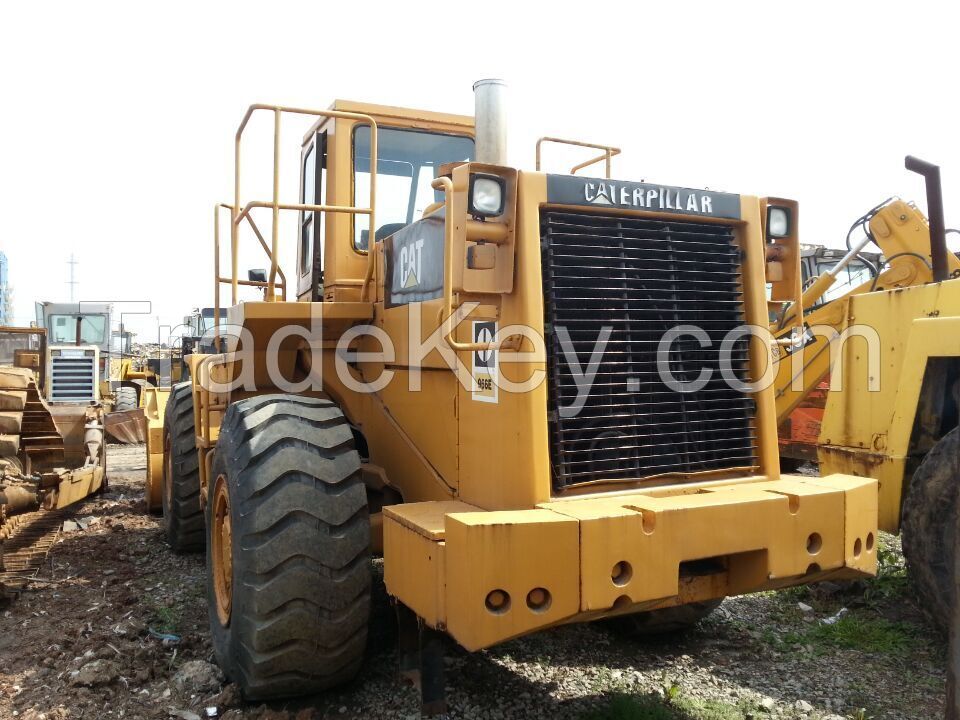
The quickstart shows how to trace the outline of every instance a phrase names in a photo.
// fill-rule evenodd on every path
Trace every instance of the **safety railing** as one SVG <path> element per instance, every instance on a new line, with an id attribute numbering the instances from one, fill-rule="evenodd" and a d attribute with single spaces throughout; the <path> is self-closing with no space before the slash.
<path id="1" fill-rule="evenodd" d="M 220 268 L 220 213 L 222 209 L 230 210 L 232 219 L 234 206 L 224 203 L 219 203 L 214 206 L 214 277 L 215 281 L 214 308 L 214 318 L 219 319 L 221 305 L 220 294 L 220 285 L 229 283 L 233 288 L 231 300 L 233 305 L 237 305 L 237 291 L 240 286 L 256 287 L 266 290 L 269 286 L 268 281 L 253 280 L 249 279 L 245 280 L 237 278 L 235 272 L 229 277 L 221 275 Z M 278 265 L 277 270 L 280 281 L 275 287 L 267 290 L 267 295 L 271 297 L 277 288 L 281 291 L 281 299 L 285 301 L 286 297 L 287 284 L 284 272 Z M 271 254 L 270 249 L 249 213 L 246 217 L 262 248 L 269 258 Z M 214 324 L 215 334 L 215 341 L 219 344 L 219 320 Z"/>
<path id="2" fill-rule="evenodd" d="M 541 137 L 536 144 L 536 170 L 541 171 L 542 144 L 551 143 L 594 149 L 603 151 L 600 155 L 576 165 L 568 173 L 574 175 L 580 170 L 605 160 L 606 179 L 611 179 L 612 158 L 622 153 L 621 149 L 616 147 L 552 137 Z"/>
<path id="3" fill-rule="evenodd" d="M 219 203 L 214 207 L 215 285 L 215 317 L 219 318 L 220 286 L 225 283 L 231 285 L 231 305 L 237 305 L 239 286 L 263 287 L 266 301 L 275 301 L 277 289 L 281 290 L 281 300 L 286 300 L 288 283 L 278 261 L 280 211 L 339 213 L 369 216 L 372 237 L 375 233 L 376 224 L 375 217 L 377 167 L 377 123 L 371 116 L 360 113 L 332 110 L 317 110 L 261 104 L 254 104 L 248 108 L 235 135 L 235 175 L 233 204 Z M 356 206 L 281 202 L 279 197 L 280 185 L 280 153 L 281 117 L 285 114 L 313 116 L 318 119 L 304 138 L 301 147 L 310 142 L 321 120 L 331 118 L 354 120 L 366 123 L 370 128 L 370 173 L 369 202 L 366 207 Z M 273 141 L 273 192 L 271 201 L 254 200 L 241 204 L 241 143 L 243 134 L 253 114 L 259 111 L 271 112 L 274 116 Z M 238 276 L 239 252 L 239 229 L 244 220 L 249 224 L 271 263 L 266 281 L 256 280 L 241 280 Z M 220 244 L 219 231 L 220 213 L 224 208 L 231 213 L 231 264 L 229 277 L 220 273 Z M 268 208 L 272 210 L 271 238 L 269 244 L 253 219 L 251 211 L 256 208 Z M 342 282 L 361 285 L 361 299 L 365 300 L 374 272 L 374 252 L 368 254 L 364 278 L 360 280 L 346 280 Z M 318 227 L 323 218 L 318 218 L 313 227 Z"/>
<path id="4" fill-rule="evenodd" d="M 197 381 L 193 387 L 195 407 L 199 408 L 199 422 L 195 432 L 199 447 L 212 448 L 215 442 L 212 435 L 214 427 L 219 427 L 212 422 L 213 413 L 226 413 L 227 405 L 225 400 L 214 400 L 215 393 L 212 389 L 215 368 L 224 368 L 227 364 L 227 358 L 224 354 L 207 355 L 199 361 L 194 369 Z M 226 378 L 220 377 L 221 383 Z"/>

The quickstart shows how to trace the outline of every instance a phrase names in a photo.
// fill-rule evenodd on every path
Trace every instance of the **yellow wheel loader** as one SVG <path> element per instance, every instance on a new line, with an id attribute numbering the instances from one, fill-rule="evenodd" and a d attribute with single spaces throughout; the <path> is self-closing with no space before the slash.
<path id="1" fill-rule="evenodd" d="M 790 226 L 790 201 L 613 178 L 614 147 L 546 138 L 537 143 L 534 171 L 507 166 L 502 82 L 477 82 L 475 117 L 336 100 L 328 110 L 252 105 L 236 131 L 235 198 L 214 208 L 215 312 L 219 312 L 221 284 L 231 287 L 223 353 L 190 355 L 190 382 L 175 387 L 165 407 L 160 462 L 151 455 L 151 489 L 160 487 L 168 540 L 177 551 L 206 546 L 211 635 L 219 663 L 250 699 L 314 693 L 348 682 L 362 665 L 370 606 L 372 554 L 383 553 L 385 585 L 399 612 L 401 672 L 419 683 L 426 713 L 443 711 L 442 634 L 472 651 L 561 624 L 616 618 L 624 634 L 690 626 L 726 596 L 823 580 L 874 575 L 880 498 L 877 480 L 836 473 L 820 478 L 780 477 L 775 388 L 764 380 L 772 360 L 768 326 L 765 271 L 768 249 Z M 240 170 L 248 125 L 265 122 L 273 129 L 273 195 L 248 200 Z M 309 123 L 300 143 L 299 198 L 281 196 L 281 160 L 290 118 Z M 566 173 L 547 173 L 540 165 L 558 141 L 591 154 Z M 241 245 L 266 252 L 267 268 L 239 275 Z M 221 267 L 221 214 L 229 224 L 229 261 Z M 297 237 L 281 238 L 280 218 L 291 215 Z M 786 271 L 799 278 L 799 255 Z M 240 293 L 262 293 L 261 299 L 241 301 Z M 281 253 L 296 259 L 284 270 Z"/>
<path id="2" fill-rule="evenodd" d="M 960 258 L 947 250 L 938 167 L 907 157 L 907 167 L 925 176 L 930 221 L 914 206 L 897 199 L 887 200 L 859 219 L 851 229 L 864 228 L 864 239 L 849 245 L 845 258 L 813 281 L 796 302 L 788 302 L 790 274 L 778 265 L 796 252 L 798 237 L 784 237 L 768 248 L 768 275 L 773 287 L 773 302 L 781 302 L 774 325 L 775 392 L 778 420 L 782 421 L 829 376 L 830 384 L 814 449 L 822 474 L 841 473 L 878 479 L 880 491 L 879 528 L 889 532 L 902 531 L 905 557 L 924 607 L 938 627 L 948 628 L 953 584 L 954 532 L 958 516 L 958 407 L 960 399 Z M 871 243 L 881 247 L 885 261 L 871 279 L 825 304 L 819 301 L 845 267 Z"/>

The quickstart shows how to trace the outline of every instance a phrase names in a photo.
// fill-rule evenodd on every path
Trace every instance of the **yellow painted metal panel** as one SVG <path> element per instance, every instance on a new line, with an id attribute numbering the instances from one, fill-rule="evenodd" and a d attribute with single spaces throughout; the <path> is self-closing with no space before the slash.
<path id="1" fill-rule="evenodd" d="M 453 373 L 446 371 L 422 371 L 419 379 L 420 391 L 412 392 L 408 390 L 411 379 L 407 370 L 400 368 L 392 368 L 393 376 L 391 381 L 380 393 L 380 398 L 384 406 L 422 455 L 450 486 L 456 487 L 458 480 L 458 440 L 456 411 L 457 381 Z M 379 373 L 367 376 L 375 379 Z"/>
<path id="2" fill-rule="evenodd" d="M 754 327 L 766 327 L 769 320 L 766 296 L 765 263 L 765 240 L 761 228 L 760 201 L 757 197 L 743 195 L 741 199 L 741 216 L 743 223 L 736 228 L 736 240 L 743 251 L 741 270 L 743 289 L 744 323 Z M 779 475 L 779 449 L 776 428 L 776 402 L 773 388 L 770 383 L 761 382 L 766 372 L 775 373 L 770 342 L 765 334 L 751 338 L 749 346 L 750 367 L 749 376 L 750 381 L 760 383 L 761 389 L 751 395 L 756 403 L 756 430 L 758 445 L 759 472 L 775 477 Z"/>
<path id="3" fill-rule="evenodd" d="M 74 470 L 67 473 L 58 485 L 54 507 L 58 509 L 64 508 L 89 496 L 98 490 L 103 485 L 104 471 L 101 466 L 88 468 Z"/>
<path id="4" fill-rule="evenodd" d="M 397 515 L 384 512 L 384 581 L 389 594 L 400 599 L 430 626 L 437 628 L 445 625 L 445 543 L 428 538 L 412 527 L 401 523 Z M 421 506 L 443 505 L 447 503 L 416 503 Z M 432 525 L 432 518 L 426 518 L 427 522 Z"/>
<path id="5" fill-rule="evenodd" d="M 559 623 L 794 584 L 801 579 L 843 573 L 844 577 L 876 573 L 877 481 L 836 475 L 825 478 L 790 478 L 712 487 L 698 492 L 657 497 L 640 493 L 544 503 L 535 510 L 456 512 L 465 505 L 455 501 L 393 506 L 384 509 L 387 590 L 436 627 L 444 626 L 456 640 L 471 651 Z M 537 588 L 549 591 L 550 603 L 546 608 L 530 609 L 527 596 Z M 712 569 L 701 575 L 682 572 L 683 563 L 709 560 Z M 500 607 L 488 604 L 491 592 L 510 599 Z M 444 587 L 442 602 L 433 592 Z"/>
<path id="6" fill-rule="evenodd" d="M 545 510 L 454 513 L 446 518 L 446 590 L 447 630 L 467 650 L 476 650 L 560 621 L 577 614 L 579 603 L 578 522 Z M 498 590 L 504 592 L 510 597 L 505 607 L 495 611 L 488 608 L 486 601 L 490 592 Z M 528 606 L 528 594 L 541 588 L 549 593 L 549 601 L 539 611 Z"/>
<path id="7" fill-rule="evenodd" d="M 384 516 L 415 532 L 433 541 L 442 541 L 445 537 L 445 524 L 446 516 L 451 513 L 468 513 L 478 511 L 477 507 L 458 501 L 446 501 L 411 503 L 384 507 L 383 511 Z"/>
<path id="8" fill-rule="evenodd" d="M 710 558 L 727 557 L 728 591 L 743 591 L 759 587 L 767 581 L 802 574 L 814 563 L 827 570 L 843 566 L 844 532 L 844 493 L 791 480 L 721 487 L 709 492 L 657 498 L 644 495 L 553 503 L 542 506 L 581 520 L 582 611 L 611 608 L 616 603 L 638 603 L 679 594 L 681 563 Z M 808 549 L 808 540 L 816 533 L 819 538 L 812 554 Z M 623 563 L 627 563 L 629 577 L 623 577 Z"/>
<path id="9" fill-rule="evenodd" d="M 878 525 L 878 497 L 872 482 L 846 475 L 832 474 L 819 479 L 811 479 L 812 483 L 842 490 L 845 496 L 844 553 L 844 564 L 848 567 L 870 574 L 877 573 L 877 556 L 876 549 Z"/>
<path id="10" fill-rule="evenodd" d="M 547 400 L 546 383 L 542 382 L 529 392 L 519 394 L 500 390 L 497 404 L 476 401 L 472 393 L 460 386 L 459 391 L 460 497 L 466 501 L 490 510 L 531 508 L 551 497 L 551 487 L 547 419 L 546 414 Z M 500 297 L 501 305 L 498 320 L 500 328 L 523 323 L 542 336 L 544 314 L 539 236 L 540 206 L 547 201 L 546 175 L 538 173 L 521 172 L 518 179 L 514 292 Z M 503 362 L 510 353 L 501 352 L 501 375 L 514 383 L 523 382 L 546 370 L 545 360 L 524 362 Z M 469 323 L 464 323 L 458 341 L 471 341 Z M 461 353 L 461 361 L 468 364 L 472 362 L 471 353 Z"/>
<path id="11" fill-rule="evenodd" d="M 843 374 L 836 380 L 843 383 L 829 391 L 820 434 L 818 453 L 823 474 L 840 473 L 876 478 L 880 481 L 879 525 L 882 529 L 893 532 L 898 530 L 907 459 L 911 452 L 910 444 L 925 371 L 931 357 L 960 357 L 960 279 L 857 296 L 849 299 L 850 309 L 844 327 L 855 324 L 874 329 L 881 339 L 878 366 L 871 367 L 865 340 L 854 339 L 847 342 L 837 362 L 842 362 Z"/>

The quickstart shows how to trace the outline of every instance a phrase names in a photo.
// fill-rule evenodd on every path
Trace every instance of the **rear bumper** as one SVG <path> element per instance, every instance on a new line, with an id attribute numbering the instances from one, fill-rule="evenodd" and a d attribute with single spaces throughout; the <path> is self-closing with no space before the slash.
<path id="1" fill-rule="evenodd" d="M 428 625 L 445 630 L 466 648 L 473 651 L 553 625 L 790 585 L 834 575 L 875 575 L 878 501 L 876 480 L 833 474 L 825 478 L 791 478 L 708 487 L 668 496 L 640 493 L 549 502 L 530 510 L 486 511 L 458 501 L 415 503 L 384 508 L 385 579 L 388 592 L 416 612 Z M 491 592 L 499 590 L 510 599 L 505 603 L 487 603 Z"/>

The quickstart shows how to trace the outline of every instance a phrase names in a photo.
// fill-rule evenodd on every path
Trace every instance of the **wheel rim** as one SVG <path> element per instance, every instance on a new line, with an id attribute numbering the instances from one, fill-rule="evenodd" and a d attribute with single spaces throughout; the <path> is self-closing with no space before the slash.
<path id="1" fill-rule="evenodd" d="M 225 627 L 229 624 L 232 600 L 232 533 L 229 498 L 226 478 L 221 474 L 216 480 L 212 508 L 212 520 L 211 537 L 212 541 L 211 556 L 214 591 L 219 622 Z"/>
<path id="2" fill-rule="evenodd" d="M 168 511 L 172 508 L 173 502 L 172 475 L 172 459 L 171 442 L 169 434 L 164 436 L 164 470 L 162 480 L 163 485 L 162 490 L 165 503 L 164 511 Z"/>

